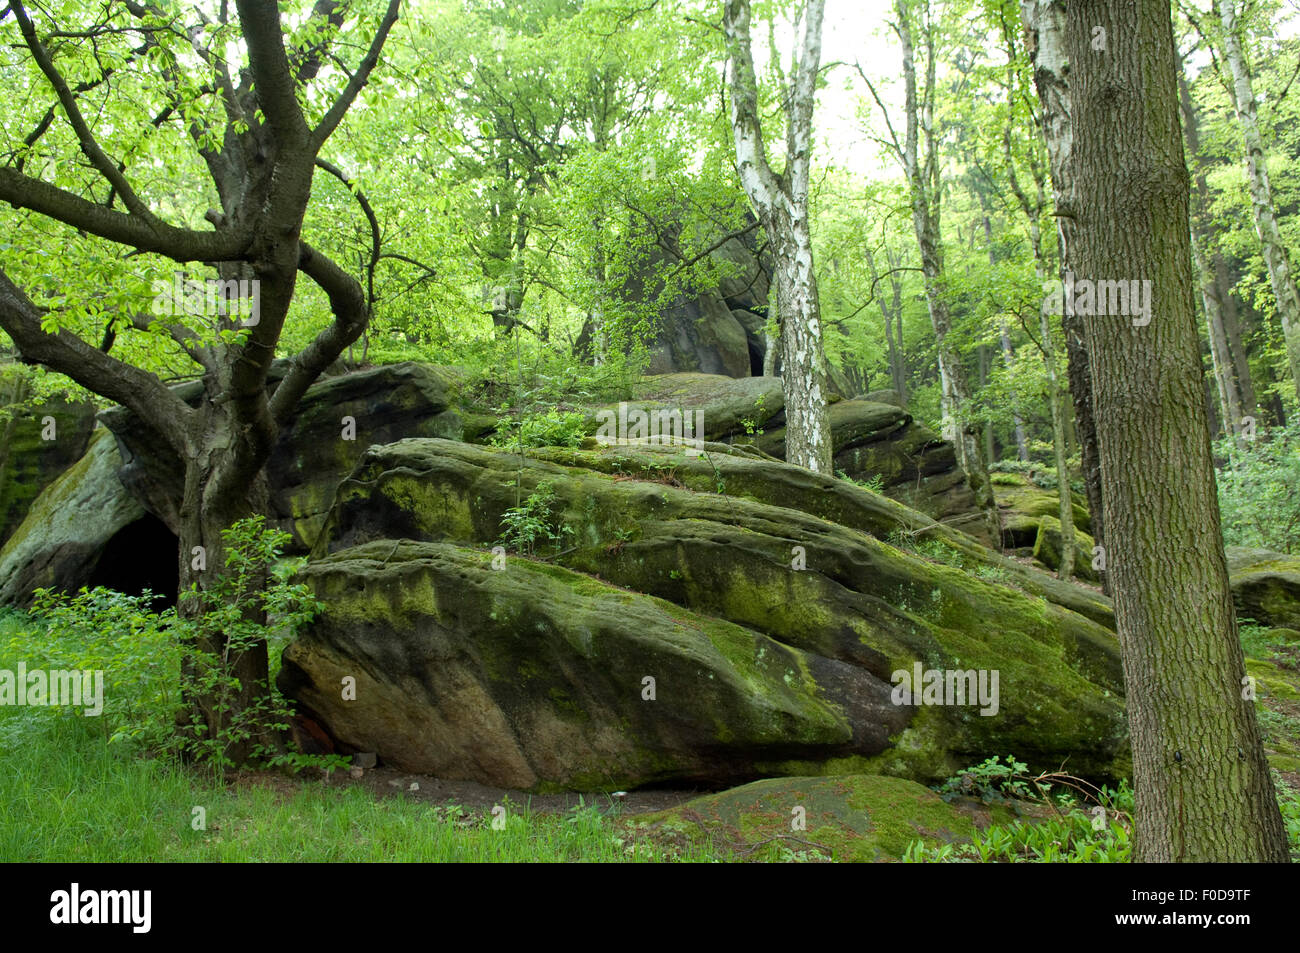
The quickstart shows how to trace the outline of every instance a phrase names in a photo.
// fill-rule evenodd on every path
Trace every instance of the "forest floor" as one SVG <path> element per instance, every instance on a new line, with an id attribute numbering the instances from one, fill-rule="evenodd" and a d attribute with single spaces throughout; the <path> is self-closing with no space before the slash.
<path id="1" fill-rule="evenodd" d="M 685 803 L 707 793 L 699 790 L 649 789 L 624 793 L 535 795 L 467 782 L 447 781 L 379 766 L 354 777 L 346 768 L 325 779 L 318 768 L 293 776 L 279 772 L 249 772 L 216 783 L 211 776 L 109 741 L 107 730 L 94 719 L 63 716 L 54 711 L 5 706 L 0 715 L 0 862 L 259 861 L 302 862 L 412 861 L 634 861 L 713 862 L 743 860 L 824 861 L 829 856 L 794 844 L 776 844 L 760 853 L 735 836 L 669 837 L 652 816 L 675 810 L 689 819 L 701 811 Z M 1244 630 L 1248 670 L 1258 681 L 1260 721 L 1267 753 L 1281 783 L 1279 797 L 1294 851 L 1300 850 L 1300 644 L 1276 638 L 1278 630 Z M 1039 859 L 1033 851 L 1089 848 L 1087 815 L 1068 824 L 1026 811 L 1023 824 L 994 823 L 988 809 L 974 803 L 961 806 L 985 840 L 1000 843 L 990 859 Z M 12 620 L 0 635 L 19 635 L 7 645 L 0 637 L 0 668 L 9 652 L 26 655 L 20 643 L 33 632 Z M 927 842 L 925 859 L 972 859 L 969 846 L 944 856 L 944 844 Z M 1099 859 L 1125 860 L 1127 849 L 1112 842 L 1099 845 Z"/>
<path id="2" fill-rule="evenodd" d="M 536 794 L 467 781 L 450 780 L 380 766 L 365 770 L 360 778 L 353 778 L 347 771 L 335 772 L 324 783 L 332 787 L 357 787 L 376 797 L 401 797 L 410 801 L 435 805 L 456 804 L 470 812 L 488 814 L 498 805 L 509 806 L 536 814 L 565 814 L 588 807 L 630 815 L 656 812 L 675 807 L 701 795 L 709 793 L 710 789 L 663 789 L 649 788 L 623 792 L 569 792 L 554 794 Z M 243 774 L 233 781 L 237 784 L 265 785 L 285 793 L 294 791 L 306 781 L 285 775 L 263 772 Z"/>

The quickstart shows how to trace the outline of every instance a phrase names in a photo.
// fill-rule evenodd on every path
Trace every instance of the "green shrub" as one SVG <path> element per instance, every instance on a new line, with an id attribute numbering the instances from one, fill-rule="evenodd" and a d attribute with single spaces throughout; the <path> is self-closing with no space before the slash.
<path id="1" fill-rule="evenodd" d="M 1239 449 L 1230 437 L 1219 441 L 1216 453 L 1224 462 L 1217 474 L 1223 539 L 1226 545 L 1263 548 L 1289 554 L 1300 552 L 1300 421 L 1283 428 L 1274 428 L 1259 433 L 1256 440 Z"/>
<path id="2" fill-rule="evenodd" d="M 529 414 L 519 419 L 504 417 L 499 419 L 496 431 L 490 441 L 494 446 L 514 450 L 520 450 L 531 447 L 577 447 L 586 434 L 588 422 L 583 413 L 550 410 L 543 413 Z"/>
<path id="3" fill-rule="evenodd" d="M 961 796 L 978 796 L 987 803 L 1012 799 L 1027 799 L 1033 795 L 1026 776 L 1027 765 L 1008 756 L 1004 765 L 999 756 L 994 756 L 975 766 L 971 767 L 948 779 L 937 790 L 946 801 Z"/>
<path id="4" fill-rule="evenodd" d="M 1300 793 L 1290 786 L 1280 772 L 1274 771 L 1273 775 L 1280 808 L 1286 830 L 1289 850 L 1294 858 L 1300 855 Z"/>
<path id="5" fill-rule="evenodd" d="M 505 547 L 523 555 L 534 555 L 538 543 L 549 542 L 557 553 L 565 538 L 574 531 L 567 524 L 555 526 L 551 510 L 555 500 L 554 485 L 549 481 L 541 481 L 535 490 L 521 505 L 506 510 L 501 521 L 502 532 L 497 540 Z"/>
<path id="6" fill-rule="evenodd" d="M 226 547 L 225 567 L 202 592 L 192 587 L 183 597 L 196 601 L 201 611 L 193 618 L 181 618 L 173 607 L 155 612 L 151 593 L 134 596 L 99 588 L 72 595 L 39 589 L 30 619 L 9 617 L 4 654 L 9 662 L 25 661 L 29 668 L 103 671 L 105 708 L 99 718 L 110 743 L 130 742 L 155 753 L 180 754 L 207 762 L 218 773 L 233 766 L 225 752 L 233 744 L 286 728 L 293 706 L 275 689 L 273 678 L 283 646 L 321 609 L 307 587 L 289 581 L 298 563 L 279 559 L 280 550 L 290 537 L 257 517 L 240 521 L 223 533 Z M 234 672 L 233 658 L 263 641 L 268 645 L 272 679 L 258 703 L 235 711 L 242 685 Z M 217 723 L 211 737 L 201 724 L 178 732 L 176 718 L 185 697 L 213 698 Z M 10 742 L 26 731 L 39 730 L 38 719 L 70 713 L 31 707 L 4 722 L 4 734 Z M 259 747 L 253 756 L 272 766 L 334 765 L 338 759 L 313 759 L 274 747 Z M 192 648 L 197 645 L 224 643 L 228 650 L 218 657 Z"/>
<path id="7" fill-rule="evenodd" d="M 152 594 L 126 595 L 101 587 L 69 595 L 42 589 L 36 592 L 31 616 L 11 615 L 6 629 L 10 634 L 2 649 L 7 668 L 24 661 L 29 668 L 104 672 L 103 711 L 95 720 L 111 743 L 129 743 L 146 749 L 163 750 L 175 745 L 174 720 L 180 701 L 180 674 L 183 649 L 178 641 L 175 609 L 154 612 Z M 5 731 L 11 741 L 24 732 L 44 729 L 40 722 L 53 717 L 81 717 L 81 713 L 46 707 L 25 706 L 14 710 Z"/>
<path id="8" fill-rule="evenodd" d="M 948 779 L 936 789 L 945 800 L 974 795 L 991 804 L 1011 800 L 1037 802 L 1051 809 L 1053 816 L 1037 820 L 1018 820 L 1005 824 L 994 824 L 975 834 L 969 843 L 928 845 L 921 839 L 910 843 L 902 859 L 907 862 L 1128 862 L 1131 854 L 1133 794 L 1126 781 L 1116 790 L 1094 787 L 1063 773 L 1030 775 L 1025 764 L 1010 758 L 993 757 Z"/>
<path id="9" fill-rule="evenodd" d="M 221 771 L 236 767 L 226 752 L 231 746 L 288 729 L 293 707 L 270 682 L 252 704 L 238 704 L 243 687 L 233 662 L 241 653 L 255 649 L 262 643 L 285 643 L 323 608 L 307 586 L 290 582 L 291 566 L 278 565 L 281 550 L 292 536 L 266 524 L 265 517 L 257 516 L 238 521 L 222 533 L 225 550 L 225 568 L 203 590 L 194 585 L 181 597 L 198 605 L 198 615 L 178 621 L 177 630 L 186 646 L 225 646 L 220 656 L 201 651 L 192 652 L 182 680 L 185 693 L 211 700 L 215 725 L 190 724 L 181 742 L 185 753 Z M 313 761 L 275 747 L 256 744 L 252 756 L 274 766 L 300 766 Z"/>
<path id="10" fill-rule="evenodd" d="M 878 495 L 883 494 L 883 474 L 877 474 L 868 480 L 855 479 L 847 475 L 847 473 L 841 470 L 836 472 L 839 478 Z"/>

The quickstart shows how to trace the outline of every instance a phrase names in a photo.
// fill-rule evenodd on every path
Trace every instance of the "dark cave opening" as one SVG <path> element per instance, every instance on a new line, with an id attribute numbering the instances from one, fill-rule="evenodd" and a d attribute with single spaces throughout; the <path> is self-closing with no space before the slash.
<path id="1" fill-rule="evenodd" d="M 751 376 L 757 377 L 762 376 L 765 350 L 760 342 L 751 337 L 748 342 L 748 346 L 750 369 Z"/>
<path id="2" fill-rule="evenodd" d="M 109 540 L 87 582 L 87 587 L 103 586 L 128 594 L 139 594 L 148 588 L 158 599 L 158 609 L 175 603 L 179 587 L 178 538 L 155 516 L 146 513 L 143 517 L 127 525 Z"/>

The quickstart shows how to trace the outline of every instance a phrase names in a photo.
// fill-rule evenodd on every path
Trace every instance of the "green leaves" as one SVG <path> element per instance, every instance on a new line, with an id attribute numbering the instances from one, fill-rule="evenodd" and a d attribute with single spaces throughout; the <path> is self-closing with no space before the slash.
<path id="1" fill-rule="evenodd" d="M 542 481 L 522 505 L 506 510 L 502 517 L 500 543 L 522 555 L 534 556 L 537 543 L 550 542 L 554 550 L 558 553 L 564 540 L 574 532 L 567 524 L 554 525 L 551 509 L 555 501 L 554 485 L 549 481 Z"/>
<path id="2" fill-rule="evenodd" d="M 226 549 L 225 568 L 205 590 L 191 589 L 187 596 L 202 608 L 196 616 L 181 619 L 174 608 L 156 611 L 151 593 L 134 596 L 98 588 L 71 596 L 47 590 L 37 591 L 32 622 L 0 650 L 5 658 L 24 659 L 30 667 L 103 671 L 105 682 L 102 724 L 111 743 L 133 743 L 153 752 L 184 753 L 207 763 L 218 777 L 233 765 L 226 753 L 231 744 L 286 726 L 293 709 L 270 684 L 253 705 L 235 705 L 246 689 L 234 672 L 238 655 L 263 641 L 281 648 L 322 609 L 306 586 L 291 583 L 295 563 L 281 563 L 278 552 L 290 537 L 258 517 L 241 521 L 223 533 Z M 197 696 L 213 698 L 214 731 L 208 735 L 207 726 L 191 724 L 189 733 L 176 734 L 176 715 L 184 699 Z M 257 753 L 270 765 L 303 766 L 303 756 L 265 748 Z M 223 645 L 219 654 L 207 654 L 201 646 Z"/>
<path id="3" fill-rule="evenodd" d="M 586 434 L 587 418 L 583 413 L 551 410 L 544 413 L 527 415 L 517 420 L 512 417 L 501 417 L 491 443 L 495 446 L 521 450 L 528 447 L 577 447 Z"/>
<path id="4" fill-rule="evenodd" d="M 1291 554 L 1300 553 L 1300 422 L 1293 421 L 1286 428 L 1278 427 L 1259 431 L 1255 440 L 1239 448 L 1232 437 L 1223 438 L 1217 445 L 1218 456 L 1227 463 L 1216 474 L 1224 545 L 1255 547 Z"/>
<path id="5" fill-rule="evenodd" d="M 939 790 L 946 800 L 965 795 L 979 795 L 987 803 L 1003 802 L 1008 797 L 1037 801 L 1045 810 L 1007 824 L 992 824 L 975 834 L 968 844 L 928 844 L 920 840 L 910 843 L 902 861 L 910 863 L 941 862 L 1039 862 L 1103 863 L 1128 862 L 1131 854 L 1133 793 L 1126 780 L 1116 789 L 1106 788 L 1092 789 L 1082 798 L 1078 780 L 1062 774 L 1029 776 L 1026 765 L 1008 757 L 1005 763 L 995 756 L 947 781 Z M 1063 789 L 1052 797 L 1049 793 L 1051 785 L 1060 785 Z"/>
<path id="6" fill-rule="evenodd" d="M 178 637 L 175 610 L 154 611 L 154 597 L 148 592 L 135 596 L 98 588 L 69 595 L 45 589 L 36 591 L 31 617 L 0 651 L 6 660 L 24 660 L 29 668 L 104 672 L 103 711 L 97 719 L 110 743 L 135 745 L 147 750 L 166 750 L 174 746 L 173 728 L 175 713 L 180 703 L 180 670 L 183 651 Z M 31 718 L 80 717 L 80 713 L 31 708 L 24 710 Z"/>

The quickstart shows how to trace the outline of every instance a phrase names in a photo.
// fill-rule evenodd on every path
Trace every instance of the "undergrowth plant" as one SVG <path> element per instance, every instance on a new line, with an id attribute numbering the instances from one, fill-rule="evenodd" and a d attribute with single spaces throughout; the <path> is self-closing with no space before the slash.
<path id="1" fill-rule="evenodd" d="M 845 471 L 836 471 L 839 478 L 878 495 L 883 493 L 884 481 L 883 474 L 877 474 L 867 480 L 856 479 L 849 476 Z"/>
<path id="2" fill-rule="evenodd" d="M 292 566 L 276 566 L 281 552 L 292 536 L 267 524 L 263 515 L 241 520 L 222 532 L 225 549 L 225 569 L 202 590 L 195 584 L 181 596 L 199 606 L 199 614 L 176 622 L 182 642 L 188 646 L 224 645 L 221 655 L 204 652 L 192 652 L 183 668 L 182 688 L 185 695 L 212 699 L 213 725 L 190 724 L 182 728 L 182 753 L 222 773 L 236 766 L 227 753 L 233 745 L 256 739 L 281 738 L 294 712 L 292 706 L 272 684 L 262 686 L 257 701 L 240 706 L 235 703 L 245 691 L 234 665 L 241 654 L 273 641 L 286 642 L 323 609 L 307 585 L 291 583 Z M 260 740 L 254 744 L 253 757 L 272 766 L 297 768 L 316 762 L 277 743 Z"/>
<path id="3" fill-rule="evenodd" d="M 153 594 L 128 595 L 103 588 L 85 589 L 74 595 L 38 589 L 27 624 L 17 624 L 2 647 L 6 660 L 36 668 L 104 672 L 104 703 L 99 720 L 109 744 L 129 744 L 151 753 L 202 762 L 219 778 L 234 765 L 226 755 L 233 745 L 252 738 L 280 738 L 294 712 L 292 705 L 273 684 L 280 650 L 322 608 L 306 586 L 290 582 L 298 563 L 278 558 L 289 534 L 267 526 L 262 516 L 240 521 L 222 533 L 226 543 L 225 565 L 203 591 L 193 588 L 184 595 L 202 609 L 195 617 L 182 618 L 173 607 L 155 611 Z M 244 688 L 233 671 L 236 657 L 264 641 L 270 646 L 271 677 L 262 701 L 233 716 L 234 702 Z M 291 752 L 277 742 L 258 745 L 253 755 L 264 765 L 291 768 L 339 766 L 344 759 Z M 213 698 L 213 730 L 179 724 L 177 716 L 187 697 Z M 42 729 L 33 720 L 77 714 L 50 708 L 26 708 L 21 717 L 5 719 L 3 730 L 10 741 L 23 732 Z M 225 651 L 218 657 L 194 650 L 196 646 L 216 644 L 224 636 Z"/>
<path id="4" fill-rule="evenodd" d="M 588 421 L 584 414 L 576 412 L 568 412 L 552 409 L 544 412 L 526 414 L 521 417 L 503 417 L 498 420 L 497 429 L 490 441 L 493 446 L 518 452 L 526 448 L 541 447 L 577 447 L 586 435 Z"/>
<path id="5" fill-rule="evenodd" d="M 175 746 L 174 719 L 180 703 L 180 673 L 183 649 L 177 637 L 176 610 L 155 611 L 152 592 L 130 595 L 99 587 L 70 595 L 46 589 L 36 590 L 31 612 L 36 624 L 16 614 L 2 653 L 10 666 L 22 660 L 29 669 L 103 672 L 103 711 L 92 720 L 111 745 L 125 744 L 158 752 Z M 41 721 L 48 718 L 81 717 L 79 713 L 44 707 L 16 708 L 14 718 L 5 722 L 10 735 L 42 730 Z"/>
<path id="6" fill-rule="evenodd" d="M 1237 443 L 1235 438 L 1224 438 L 1216 445 L 1216 455 L 1223 463 L 1216 474 L 1223 536 L 1226 545 L 1263 548 L 1289 554 L 1300 552 L 1300 422 L 1293 422 L 1284 427 L 1275 427 L 1259 433 L 1253 441 Z"/>
<path id="7" fill-rule="evenodd" d="M 975 796 L 987 804 L 1025 802 L 1049 809 L 1051 815 L 1037 819 L 1018 819 L 1006 824 L 993 824 L 975 833 L 969 843 L 928 844 L 922 840 L 911 841 L 902 859 L 906 862 L 1127 862 L 1131 855 L 1133 794 L 1126 780 L 1116 789 L 1097 787 L 1063 772 L 1029 773 L 1027 765 L 1008 756 L 1005 760 L 995 756 L 955 774 L 935 789 L 946 800 Z"/>
<path id="8" fill-rule="evenodd" d="M 557 525 L 552 513 L 552 507 L 556 499 L 553 482 L 541 481 L 530 495 L 518 506 L 507 509 L 502 516 L 501 531 L 498 543 L 522 555 L 535 556 L 539 544 L 550 544 L 555 552 L 559 552 L 566 537 L 574 532 L 568 524 Z"/>

